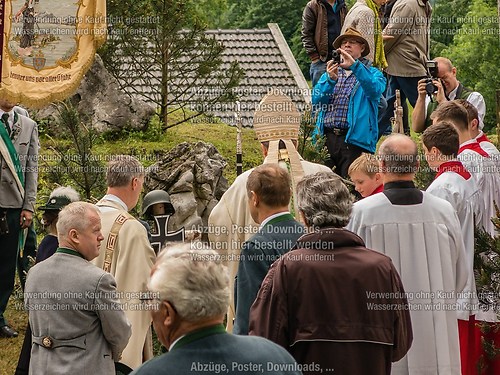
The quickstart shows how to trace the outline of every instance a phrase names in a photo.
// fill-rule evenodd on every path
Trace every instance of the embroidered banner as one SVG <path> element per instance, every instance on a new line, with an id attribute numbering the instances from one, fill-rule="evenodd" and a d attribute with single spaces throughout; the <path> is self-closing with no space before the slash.
<path id="1" fill-rule="evenodd" d="M 106 40 L 106 0 L 1 0 L 2 21 L 2 60 L 0 88 L 0 96 L 16 103 L 32 108 L 39 108 L 58 100 L 62 100 L 70 96 L 78 87 L 82 78 L 92 63 L 96 49 Z"/>

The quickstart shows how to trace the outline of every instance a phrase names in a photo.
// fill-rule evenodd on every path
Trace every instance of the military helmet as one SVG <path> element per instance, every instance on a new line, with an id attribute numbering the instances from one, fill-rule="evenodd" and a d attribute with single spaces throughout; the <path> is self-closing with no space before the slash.
<path id="1" fill-rule="evenodd" d="M 152 190 L 144 196 L 142 204 L 142 216 L 152 216 L 151 210 L 153 205 L 161 203 L 165 204 L 166 212 L 167 216 L 175 213 L 175 210 L 171 202 L 169 194 L 163 190 Z"/>

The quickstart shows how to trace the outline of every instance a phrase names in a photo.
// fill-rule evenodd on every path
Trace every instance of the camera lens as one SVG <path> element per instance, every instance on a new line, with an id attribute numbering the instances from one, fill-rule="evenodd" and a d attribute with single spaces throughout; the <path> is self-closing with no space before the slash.
<path id="1" fill-rule="evenodd" d="M 430 95 L 437 92 L 438 90 L 437 86 L 433 84 L 433 82 L 432 78 L 427 78 L 426 81 L 425 89 L 427 94 Z"/>
<path id="2" fill-rule="evenodd" d="M 340 62 L 340 53 L 338 51 L 334 50 L 332 52 L 332 58 L 333 62 L 339 64 Z"/>

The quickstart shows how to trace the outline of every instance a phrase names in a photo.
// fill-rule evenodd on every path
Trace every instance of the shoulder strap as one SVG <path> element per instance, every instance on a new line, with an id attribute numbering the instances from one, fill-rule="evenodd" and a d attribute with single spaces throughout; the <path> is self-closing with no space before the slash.
<path id="1" fill-rule="evenodd" d="M 116 247 L 117 239 L 119 233 L 124 223 L 128 220 L 134 217 L 128 213 L 120 213 L 115 220 L 112 226 L 106 241 L 105 255 L 104 259 L 103 270 L 110 274 L 113 257 L 114 251 Z"/>
<path id="2" fill-rule="evenodd" d="M 468 97 L 472 92 L 472 90 L 462 85 L 462 83 L 459 83 L 459 86 L 456 93 L 456 98 L 465 99 L 469 98 Z"/>

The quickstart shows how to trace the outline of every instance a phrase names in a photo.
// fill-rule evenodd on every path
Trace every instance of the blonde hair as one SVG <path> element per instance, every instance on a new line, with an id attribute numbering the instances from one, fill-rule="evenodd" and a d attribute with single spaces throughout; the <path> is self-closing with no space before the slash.
<path id="1" fill-rule="evenodd" d="M 348 170 L 349 177 L 353 172 L 360 172 L 365 174 L 373 178 L 375 174 L 379 172 L 379 165 L 376 157 L 374 155 L 363 153 L 359 157 L 352 162 Z"/>

